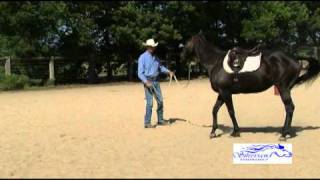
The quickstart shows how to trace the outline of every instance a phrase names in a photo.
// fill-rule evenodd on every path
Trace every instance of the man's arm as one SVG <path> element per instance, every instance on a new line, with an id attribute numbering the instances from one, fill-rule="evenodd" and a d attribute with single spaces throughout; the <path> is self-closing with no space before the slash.
<path id="1" fill-rule="evenodd" d="M 144 64 L 145 62 L 143 56 L 140 56 L 138 60 L 138 76 L 143 83 L 146 83 L 147 81 L 147 79 L 144 74 Z"/>
<path id="2" fill-rule="evenodd" d="M 168 74 L 170 71 L 171 70 L 168 70 L 165 66 L 161 65 L 160 66 L 160 70 L 163 74 L 164 73 Z"/>
<path id="3" fill-rule="evenodd" d="M 160 65 L 159 64 L 160 72 L 170 75 L 171 76 L 172 76 L 175 74 L 160 63 L 160 59 L 159 61 Z"/>
<path id="4" fill-rule="evenodd" d="M 169 70 L 164 66 L 162 64 L 159 58 L 157 57 L 156 56 L 158 63 L 159 61 L 159 68 L 161 73 L 169 74 L 170 70 Z"/>

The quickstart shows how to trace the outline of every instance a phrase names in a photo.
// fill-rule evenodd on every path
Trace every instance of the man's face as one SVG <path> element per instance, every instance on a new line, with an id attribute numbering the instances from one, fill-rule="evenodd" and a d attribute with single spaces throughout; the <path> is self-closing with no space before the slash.
<path id="1" fill-rule="evenodd" d="M 150 53 L 154 53 L 154 52 L 156 48 L 154 47 L 147 47 L 147 49 Z"/>

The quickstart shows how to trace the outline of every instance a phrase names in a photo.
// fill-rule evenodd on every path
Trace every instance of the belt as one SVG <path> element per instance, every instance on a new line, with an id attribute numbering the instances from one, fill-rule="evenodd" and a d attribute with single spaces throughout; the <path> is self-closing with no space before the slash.
<path id="1" fill-rule="evenodd" d="M 159 77 L 157 76 L 155 77 L 147 77 L 147 80 L 154 81 L 160 80 L 159 79 Z"/>

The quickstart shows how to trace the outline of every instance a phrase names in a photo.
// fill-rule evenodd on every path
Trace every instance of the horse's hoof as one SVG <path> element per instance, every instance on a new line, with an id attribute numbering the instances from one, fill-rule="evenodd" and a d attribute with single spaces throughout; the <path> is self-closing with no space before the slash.
<path id="1" fill-rule="evenodd" d="M 233 137 L 240 137 L 240 132 L 232 132 L 231 135 Z"/>
<path id="2" fill-rule="evenodd" d="M 286 137 L 282 136 L 279 138 L 279 141 L 286 141 L 288 139 Z"/>
<path id="3" fill-rule="evenodd" d="M 216 133 L 211 133 L 210 135 L 210 139 L 218 137 Z"/>
<path id="4" fill-rule="evenodd" d="M 281 141 L 285 141 L 293 136 L 290 134 L 282 134 L 280 138 L 278 139 Z"/>
<path id="5" fill-rule="evenodd" d="M 289 132 L 291 133 L 289 134 L 290 138 L 296 137 L 297 135 L 295 131 L 291 131 L 293 132 Z"/>

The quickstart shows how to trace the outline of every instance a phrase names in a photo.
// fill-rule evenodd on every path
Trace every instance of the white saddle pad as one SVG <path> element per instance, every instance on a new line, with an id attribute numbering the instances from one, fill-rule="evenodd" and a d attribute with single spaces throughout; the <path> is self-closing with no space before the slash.
<path id="1" fill-rule="evenodd" d="M 238 72 L 240 73 L 247 72 L 252 72 L 257 70 L 260 66 L 261 60 L 261 54 L 262 56 L 261 52 L 259 55 L 255 56 L 248 56 L 246 59 L 242 69 Z M 224 70 L 228 73 L 234 73 L 234 72 L 231 68 L 228 63 L 228 57 L 230 50 L 229 50 L 225 57 L 223 62 L 223 66 Z"/>

